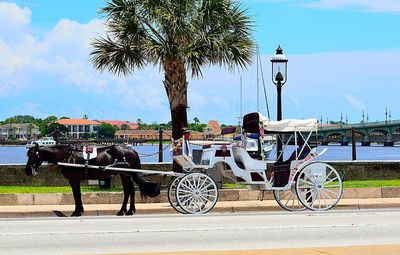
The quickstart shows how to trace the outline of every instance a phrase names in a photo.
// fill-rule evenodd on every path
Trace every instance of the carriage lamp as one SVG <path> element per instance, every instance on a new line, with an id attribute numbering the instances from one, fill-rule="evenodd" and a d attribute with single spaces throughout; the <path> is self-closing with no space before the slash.
<path id="1" fill-rule="evenodd" d="M 279 83 L 279 85 L 282 86 L 286 83 L 287 77 L 287 65 L 288 61 L 287 57 L 283 54 L 283 50 L 279 45 L 277 49 L 276 48 L 276 53 L 271 60 L 272 66 L 272 80 L 273 82 L 277 87 Z"/>
<path id="2" fill-rule="evenodd" d="M 277 89 L 277 121 L 282 120 L 282 111 L 281 96 L 282 86 L 286 83 L 287 79 L 287 65 L 288 61 L 287 57 L 283 53 L 282 49 L 279 45 L 276 50 L 276 54 L 272 57 L 271 61 L 272 65 L 272 82 L 276 85 Z M 281 162 L 283 158 L 283 152 L 281 155 L 282 147 L 282 140 L 278 139 L 277 138 L 276 145 L 277 157 L 277 161 Z"/>

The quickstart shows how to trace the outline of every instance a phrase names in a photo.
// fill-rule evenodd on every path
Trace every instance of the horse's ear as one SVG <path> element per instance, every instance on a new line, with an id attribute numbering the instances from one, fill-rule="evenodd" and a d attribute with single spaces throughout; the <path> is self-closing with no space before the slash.
<path id="1" fill-rule="evenodd" d="M 39 149 L 37 148 L 39 148 L 39 144 L 37 143 L 35 143 L 35 148 Z"/>

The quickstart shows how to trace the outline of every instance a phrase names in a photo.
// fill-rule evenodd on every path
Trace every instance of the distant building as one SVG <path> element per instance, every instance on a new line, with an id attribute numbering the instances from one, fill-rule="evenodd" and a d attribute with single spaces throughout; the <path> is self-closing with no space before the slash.
<path id="1" fill-rule="evenodd" d="M 39 137 L 40 133 L 39 128 L 37 125 L 30 123 L 24 123 L 20 124 L 8 123 L 10 124 L 5 124 L 1 126 L 0 127 L 0 139 L 12 139 L 23 140 L 36 139 Z"/>
<path id="2" fill-rule="evenodd" d="M 218 122 L 219 121 L 214 120 L 210 120 L 207 125 L 208 126 L 204 129 L 204 133 L 207 139 L 208 138 L 213 138 L 217 137 L 221 135 L 221 128 Z"/>
<path id="3" fill-rule="evenodd" d="M 159 140 L 159 131 L 157 130 L 120 130 L 116 132 L 115 137 L 118 139 L 133 140 L 137 140 L 154 141 Z M 203 133 L 195 131 L 190 131 L 191 136 L 191 140 L 204 140 L 205 137 Z M 163 133 L 163 140 L 171 140 L 172 135 L 172 131 L 170 130 L 164 130 Z"/>
<path id="4" fill-rule="evenodd" d="M 112 120 L 100 120 L 97 122 L 110 124 L 114 126 L 118 126 L 120 129 L 122 125 L 126 124 L 129 128 L 130 129 L 134 130 L 138 128 L 138 124 L 135 122 L 126 121 Z"/>
<path id="5" fill-rule="evenodd" d="M 97 134 L 98 128 L 100 124 L 98 121 L 94 121 L 86 119 L 61 119 L 56 122 L 58 123 L 66 126 L 68 131 L 69 136 L 73 138 L 82 138 L 84 133 L 94 134 L 92 133 Z"/>

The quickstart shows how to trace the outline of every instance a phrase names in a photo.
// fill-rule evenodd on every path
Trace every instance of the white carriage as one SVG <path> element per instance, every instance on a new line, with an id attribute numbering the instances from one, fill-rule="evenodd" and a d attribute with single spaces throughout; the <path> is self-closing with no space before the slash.
<path id="1" fill-rule="evenodd" d="M 317 133 L 317 123 L 316 119 L 302 120 L 291 119 L 279 121 L 270 121 L 258 113 L 250 113 L 243 117 L 243 131 L 249 133 L 256 133 L 260 135 L 264 133 L 275 134 L 277 138 L 284 142 L 283 150 L 292 142 L 297 148 L 287 160 L 274 162 L 272 169 L 267 169 L 267 161 L 263 159 L 253 159 L 245 149 L 246 137 L 243 133 L 243 141 L 230 143 L 222 142 L 204 146 L 199 164 L 194 163 L 190 156 L 185 154 L 173 157 L 175 161 L 182 166 L 185 174 L 176 177 L 171 183 L 168 190 L 168 198 L 173 208 L 180 213 L 203 214 L 211 210 L 215 205 L 218 199 L 218 188 L 216 182 L 207 174 L 207 170 L 218 166 L 223 176 L 241 184 L 251 185 L 259 190 L 272 191 L 276 200 L 281 207 L 291 211 L 308 209 L 318 211 L 328 210 L 335 206 L 341 198 L 343 191 L 342 179 L 337 170 L 328 164 L 314 160 L 327 150 L 326 149 L 318 153 L 316 148 L 311 148 L 309 141 L 313 134 Z"/>

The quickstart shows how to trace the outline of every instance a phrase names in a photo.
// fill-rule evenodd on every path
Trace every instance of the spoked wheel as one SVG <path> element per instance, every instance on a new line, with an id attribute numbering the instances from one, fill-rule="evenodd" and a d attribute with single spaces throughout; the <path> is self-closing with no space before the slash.
<path id="1" fill-rule="evenodd" d="M 296 184 L 296 193 L 301 203 L 310 210 L 319 211 L 323 211 L 331 209 L 337 204 L 341 197 L 343 192 L 343 187 L 341 178 L 338 172 L 331 166 L 325 163 L 315 162 L 306 166 L 298 173 L 299 175 Z"/>
<path id="2" fill-rule="evenodd" d="M 211 210 L 215 205 L 217 201 L 218 197 L 218 189 L 216 184 L 214 180 L 209 176 L 205 174 L 201 173 L 189 173 L 180 180 L 177 185 L 176 190 L 176 199 L 181 209 L 187 213 L 192 214 L 204 214 Z"/>
<path id="3" fill-rule="evenodd" d="M 180 213 L 185 214 L 187 213 L 179 206 L 179 205 L 176 198 L 176 190 L 178 182 L 181 180 L 181 177 L 175 177 L 170 184 L 168 188 L 168 200 L 173 209 Z"/>
<path id="4" fill-rule="evenodd" d="M 306 208 L 299 200 L 296 193 L 295 187 L 295 183 L 293 183 L 290 190 L 275 190 L 273 191 L 274 197 L 277 203 L 284 209 L 288 211 L 302 211 L 306 209 Z"/>

